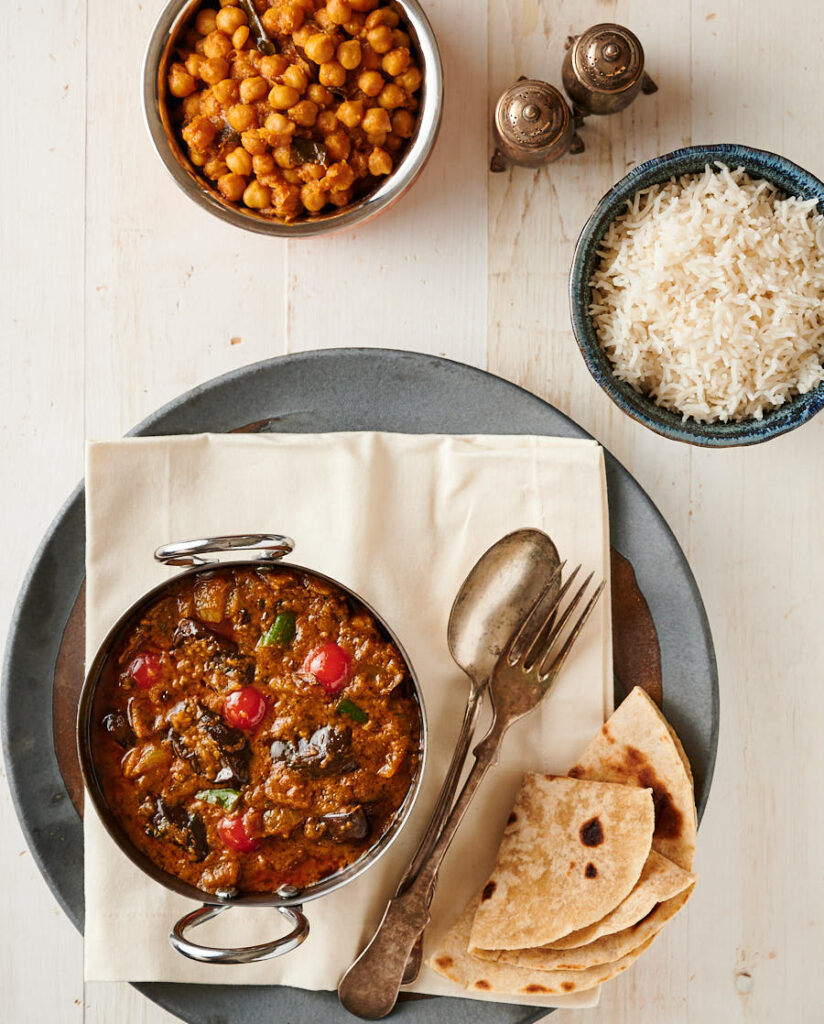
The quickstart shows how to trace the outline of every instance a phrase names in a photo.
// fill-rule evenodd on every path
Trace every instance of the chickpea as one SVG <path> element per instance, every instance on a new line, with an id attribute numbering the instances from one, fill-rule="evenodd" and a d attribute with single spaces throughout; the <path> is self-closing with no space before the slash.
<path id="1" fill-rule="evenodd" d="M 289 184 L 285 182 L 280 182 L 272 188 L 272 201 L 278 216 L 288 219 L 292 219 L 298 215 L 302 209 L 300 198 L 300 190 L 296 184 Z"/>
<path id="2" fill-rule="evenodd" d="M 368 161 L 369 172 L 374 176 L 380 176 L 387 175 L 392 171 L 393 165 L 392 159 L 389 153 L 379 147 L 375 147 L 369 156 Z"/>
<path id="3" fill-rule="evenodd" d="M 327 192 L 322 188 L 318 182 L 308 182 L 303 187 L 300 192 L 301 201 L 308 212 L 313 213 L 320 212 L 326 204 L 327 200 Z"/>
<path id="4" fill-rule="evenodd" d="M 223 58 L 209 58 L 204 61 L 200 69 L 200 78 L 209 85 L 213 85 L 227 77 L 229 73 L 229 62 Z"/>
<path id="5" fill-rule="evenodd" d="M 316 26 L 322 30 L 330 33 L 338 27 L 336 25 L 332 20 L 325 7 L 321 7 L 314 13 L 314 22 Z"/>
<path id="6" fill-rule="evenodd" d="M 330 19 L 334 24 L 341 25 L 345 24 L 352 17 L 352 9 L 347 0 L 328 0 L 326 9 Z"/>
<path id="7" fill-rule="evenodd" d="M 243 10 L 235 6 L 226 6 L 217 13 L 216 20 L 216 28 L 228 36 L 232 36 L 237 29 L 247 24 L 247 16 Z"/>
<path id="8" fill-rule="evenodd" d="M 385 108 L 391 110 L 401 106 L 407 101 L 407 95 L 405 90 L 396 84 L 392 83 L 387 83 L 381 91 L 378 97 L 378 103 Z"/>
<path id="9" fill-rule="evenodd" d="M 203 116 L 210 118 L 222 117 L 223 111 L 222 106 L 212 88 L 201 93 L 200 112 Z"/>
<path id="10" fill-rule="evenodd" d="M 331 61 L 321 65 L 319 71 L 319 80 L 322 85 L 335 88 L 343 86 L 346 81 L 346 70 L 336 61 Z"/>
<path id="11" fill-rule="evenodd" d="M 366 142 L 372 147 L 384 147 L 388 134 L 387 132 L 370 133 L 366 135 Z"/>
<path id="12" fill-rule="evenodd" d="M 304 52 L 308 58 L 318 64 L 322 64 L 331 60 L 335 53 L 335 46 L 331 37 L 322 33 L 315 33 L 309 37 L 304 46 Z"/>
<path id="13" fill-rule="evenodd" d="M 267 94 L 269 90 L 269 86 L 265 78 L 258 76 L 243 79 L 240 85 L 240 98 L 243 103 L 248 104 L 264 98 Z"/>
<path id="14" fill-rule="evenodd" d="M 394 41 L 392 31 L 387 25 L 380 25 L 377 27 L 367 31 L 367 41 L 374 51 L 379 54 L 385 54 L 392 48 Z"/>
<path id="15" fill-rule="evenodd" d="M 207 160 L 206 154 L 196 150 L 190 150 L 189 155 L 190 162 L 195 166 L 202 167 Z"/>
<path id="16" fill-rule="evenodd" d="M 281 174 L 285 181 L 293 185 L 301 186 L 302 180 L 298 172 L 291 168 L 281 169 Z"/>
<path id="17" fill-rule="evenodd" d="M 403 88 L 410 94 L 414 93 L 420 87 L 422 79 L 420 70 L 416 66 L 411 66 L 408 70 L 396 78 L 396 83 Z"/>
<path id="18" fill-rule="evenodd" d="M 300 94 L 297 89 L 287 85 L 281 85 L 275 84 L 269 93 L 268 100 L 270 106 L 276 110 L 286 110 L 294 106 L 300 100 Z"/>
<path id="19" fill-rule="evenodd" d="M 402 149 L 404 141 L 403 138 L 391 132 L 386 138 L 383 144 L 383 146 L 388 152 L 394 156 Z"/>
<path id="20" fill-rule="evenodd" d="M 246 78 L 255 77 L 257 73 L 257 68 L 253 58 L 253 51 L 241 51 L 232 62 L 231 69 L 231 77 L 239 81 Z"/>
<path id="21" fill-rule="evenodd" d="M 201 97 L 197 92 L 184 99 L 183 106 L 183 110 L 184 116 L 187 121 L 192 119 L 200 113 Z"/>
<path id="22" fill-rule="evenodd" d="M 195 53 L 190 53 L 185 62 L 186 71 L 194 78 L 200 77 L 200 70 L 205 60 L 205 59 L 202 55 Z"/>
<path id="23" fill-rule="evenodd" d="M 348 0 L 349 3 L 353 11 L 367 13 L 372 11 L 379 5 L 379 0 Z"/>
<path id="24" fill-rule="evenodd" d="M 356 39 L 351 39 L 341 43 L 338 47 L 336 55 L 339 63 L 347 70 L 352 70 L 358 67 L 361 62 L 362 53 L 360 44 Z"/>
<path id="25" fill-rule="evenodd" d="M 313 26 L 310 24 L 305 24 L 299 29 L 292 34 L 292 37 L 294 45 L 300 47 L 305 48 L 307 42 L 315 33 Z"/>
<path id="26" fill-rule="evenodd" d="M 396 28 L 400 20 L 398 15 L 392 8 L 384 7 L 372 11 L 366 18 L 365 23 L 366 30 L 370 30 L 381 25 L 386 25 L 392 28 Z"/>
<path id="27" fill-rule="evenodd" d="M 353 185 L 355 178 L 352 168 L 346 162 L 339 162 L 331 165 L 326 172 L 325 177 L 322 179 L 324 187 L 332 191 L 336 191 L 349 188 Z"/>
<path id="28" fill-rule="evenodd" d="M 233 47 L 230 39 L 223 33 L 216 30 L 205 37 L 203 47 L 205 56 L 209 58 L 226 58 L 232 51 Z"/>
<path id="29" fill-rule="evenodd" d="M 333 161 L 338 161 L 345 160 L 349 155 L 351 151 L 351 140 L 345 131 L 338 130 L 326 136 L 324 140 L 327 150 L 327 156 Z"/>
<path id="30" fill-rule="evenodd" d="M 320 106 L 327 106 L 333 103 L 335 98 L 334 94 L 329 91 L 326 87 L 317 83 L 313 83 L 308 86 L 307 94 L 308 98 Z"/>
<path id="31" fill-rule="evenodd" d="M 235 130 L 242 133 L 256 127 L 258 123 L 258 118 L 256 109 L 250 105 L 240 103 L 234 105 L 229 108 L 226 114 L 226 118 L 230 126 Z"/>
<path id="32" fill-rule="evenodd" d="M 205 37 L 200 37 L 196 42 L 194 48 L 195 52 L 200 55 L 204 55 L 204 45 Z"/>
<path id="33" fill-rule="evenodd" d="M 364 177 L 368 174 L 368 157 L 366 153 L 361 150 L 356 150 L 351 155 L 348 162 L 355 175 L 356 179 Z"/>
<path id="34" fill-rule="evenodd" d="M 213 157 L 204 164 L 203 170 L 207 177 L 215 180 L 228 172 L 228 167 L 224 160 L 217 157 Z"/>
<path id="35" fill-rule="evenodd" d="M 198 116 L 191 121 L 182 131 L 182 136 L 189 146 L 197 150 L 206 150 L 213 140 L 217 132 L 216 128 L 208 118 L 203 116 Z"/>
<path id="36" fill-rule="evenodd" d="M 218 191 L 228 200 L 232 202 L 238 202 L 242 198 L 246 185 L 246 180 L 242 175 L 235 173 L 227 173 L 218 178 L 217 183 Z"/>
<path id="37" fill-rule="evenodd" d="M 325 169 L 323 165 L 315 163 L 307 162 L 300 167 L 299 172 L 302 179 L 307 182 L 312 181 L 320 181 L 325 175 Z"/>
<path id="38" fill-rule="evenodd" d="M 206 8 L 199 11 L 195 20 L 195 27 L 198 33 L 202 36 L 207 36 L 216 29 L 216 22 L 217 12 L 211 9 Z"/>
<path id="39" fill-rule="evenodd" d="M 329 195 L 329 200 L 331 204 L 337 207 L 344 207 L 350 202 L 353 196 L 352 190 L 337 190 L 331 192 Z"/>
<path id="40" fill-rule="evenodd" d="M 389 51 L 382 59 L 382 67 L 385 73 L 391 77 L 394 77 L 406 71 L 410 63 L 410 54 L 408 49 L 404 48 L 397 48 Z"/>
<path id="41" fill-rule="evenodd" d="M 409 111 L 405 110 L 396 110 L 391 117 L 391 124 L 393 133 L 401 138 L 409 138 L 413 134 L 415 125 L 415 119 Z"/>
<path id="42" fill-rule="evenodd" d="M 282 80 L 285 85 L 290 86 L 302 94 L 307 89 L 308 83 L 308 76 L 303 68 L 294 64 L 286 68 L 282 75 Z"/>
<path id="43" fill-rule="evenodd" d="M 334 111 L 328 110 L 324 110 L 317 115 L 316 125 L 319 131 L 325 135 L 330 133 L 337 129 L 338 120 Z"/>
<path id="44" fill-rule="evenodd" d="M 248 40 L 250 32 L 248 25 L 242 25 L 232 34 L 232 43 L 235 50 L 241 50 Z"/>
<path id="45" fill-rule="evenodd" d="M 247 152 L 254 156 L 265 152 L 268 148 L 266 139 L 256 130 L 248 130 L 241 133 L 241 145 Z"/>
<path id="46" fill-rule="evenodd" d="M 225 157 L 225 161 L 230 171 L 237 175 L 251 175 L 253 168 L 253 163 L 251 155 L 241 146 L 238 146 Z"/>
<path id="47" fill-rule="evenodd" d="M 306 13 L 303 7 L 297 3 L 285 3 L 275 7 L 269 8 L 264 14 L 262 18 L 264 26 L 270 33 L 291 35 L 302 27 Z"/>
<path id="48" fill-rule="evenodd" d="M 268 207 L 270 203 L 271 194 L 269 188 L 255 180 L 250 183 L 243 192 L 243 201 L 246 206 L 255 209 L 262 209 Z"/>
<path id="49" fill-rule="evenodd" d="M 310 127 L 314 125 L 317 119 L 318 111 L 318 106 L 310 100 L 303 100 L 288 110 L 288 117 L 298 125 L 305 127 Z"/>
<path id="50" fill-rule="evenodd" d="M 362 45 L 362 57 L 360 66 L 364 71 L 379 70 L 381 66 L 382 56 L 374 51 L 367 42 Z"/>
<path id="51" fill-rule="evenodd" d="M 347 34 L 352 37 L 358 37 L 363 30 L 365 23 L 365 15 L 354 11 L 350 18 L 342 27 Z"/>
<path id="52" fill-rule="evenodd" d="M 337 109 L 337 117 L 347 128 L 354 128 L 360 123 L 363 116 L 363 101 L 357 100 L 342 102 Z"/>
<path id="53" fill-rule="evenodd" d="M 290 136 L 294 133 L 296 126 L 294 122 L 284 115 L 278 112 L 273 112 L 267 116 L 264 126 L 267 132 L 276 136 Z"/>
<path id="54" fill-rule="evenodd" d="M 168 85 L 170 93 L 177 98 L 184 98 L 194 92 L 196 85 L 195 80 L 186 70 L 183 64 L 179 63 L 173 63 L 170 69 L 168 77 Z"/>
<path id="55" fill-rule="evenodd" d="M 240 90 L 237 82 L 230 78 L 226 78 L 215 84 L 212 88 L 213 93 L 222 106 L 229 106 L 237 102 L 240 96 Z"/>
<path id="56" fill-rule="evenodd" d="M 276 163 L 280 168 L 287 169 L 293 168 L 295 162 L 291 145 L 280 146 L 273 150 L 273 156 Z"/>
<path id="57" fill-rule="evenodd" d="M 276 165 L 273 157 L 271 153 L 266 153 L 254 156 L 253 161 L 253 167 L 255 175 L 259 177 L 273 173 Z"/>
<path id="58" fill-rule="evenodd" d="M 389 132 L 391 128 L 391 123 L 389 114 L 386 109 L 379 107 L 375 107 L 367 110 L 362 119 L 361 126 L 364 132 L 370 135 L 378 134 L 384 132 Z"/>
<path id="59" fill-rule="evenodd" d="M 385 84 L 382 75 L 375 71 L 364 71 L 357 77 L 357 84 L 360 90 L 366 95 L 370 97 L 376 97 L 380 92 Z"/>
<path id="60" fill-rule="evenodd" d="M 289 65 L 287 59 L 280 55 L 267 55 L 262 58 L 259 69 L 261 74 L 268 79 L 273 79 L 283 74 L 283 73 Z"/>
<path id="61" fill-rule="evenodd" d="M 396 29 L 393 32 L 393 40 L 395 48 L 403 48 L 410 49 L 411 41 L 408 33 L 402 30 Z"/>

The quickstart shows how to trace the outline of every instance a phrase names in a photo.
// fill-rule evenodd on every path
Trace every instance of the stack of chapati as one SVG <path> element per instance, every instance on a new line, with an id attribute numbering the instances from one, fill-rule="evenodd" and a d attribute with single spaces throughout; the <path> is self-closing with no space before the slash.
<path id="1" fill-rule="evenodd" d="M 514 994 L 549 995 L 589 990 L 627 969 L 690 897 L 697 877 L 692 873 L 697 823 L 691 771 L 685 753 L 672 728 L 646 693 L 637 686 L 601 729 L 567 777 L 526 775 L 505 829 L 493 874 L 429 958 L 432 968 L 469 990 Z"/>

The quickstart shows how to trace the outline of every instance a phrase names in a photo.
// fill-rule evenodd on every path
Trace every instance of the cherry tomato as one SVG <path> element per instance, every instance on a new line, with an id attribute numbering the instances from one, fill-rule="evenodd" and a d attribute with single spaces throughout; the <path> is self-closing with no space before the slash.
<path id="1" fill-rule="evenodd" d="M 260 840 L 250 832 L 247 823 L 243 817 L 224 817 L 218 822 L 217 829 L 219 835 L 225 845 L 239 852 L 244 853 L 252 852 L 259 848 Z"/>
<path id="2" fill-rule="evenodd" d="M 345 686 L 350 677 L 350 657 L 338 644 L 330 642 L 319 646 L 309 654 L 304 663 L 303 670 L 314 678 L 323 687 L 327 694 L 332 695 L 339 693 Z"/>
<path id="3" fill-rule="evenodd" d="M 143 690 L 148 689 L 159 679 L 161 668 L 160 655 L 154 651 L 147 650 L 140 653 L 133 659 L 128 668 L 128 673 L 139 689 Z"/>
<path id="4" fill-rule="evenodd" d="M 252 686 L 248 686 L 230 693 L 224 702 L 223 714 L 228 724 L 235 728 L 249 730 L 256 728 L 264 718 L 267 710 L 267 702 L 262 693 Z"/>

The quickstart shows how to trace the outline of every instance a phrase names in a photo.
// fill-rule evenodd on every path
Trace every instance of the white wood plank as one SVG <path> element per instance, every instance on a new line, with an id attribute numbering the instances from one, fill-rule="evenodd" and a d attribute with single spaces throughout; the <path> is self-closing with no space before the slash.
<path id="1" fill-rule="evenodd" d="M 146 998 L 133 987 L 125 983 L 98 983 L 86 983 L 84 1024 L 112 1024 L 117 1021 L 126 1024 L 174 1024 L 179 1018 L 167 1012 Z"/>
<path id="2" fill-rule="evenodd" d="M 124 432 L 144 416 L 183 391 L 224 371 L 284 352 L 285 241 L 251 234 L 217 220 L 181 193 L 157 158 L 143 123 L 139 74 L 143 53 L 164 0 L 121 7 L 113 17 L 110 3 L 89 0 L 88 142 L 86 275 L 87 325 L 87 392 L 93 399 L 86 407 L 86 435 L 103 437 Z"/>
<path id="3" fill-rule="evenodd" d="M 409 349 L 444 355 L 483 367 L 485 360 L 486 310 L 486 184 L 485 157 L 487 126 L 483 104 L 487 43 L 485 10 L 472 0 L 431 0 L 425 8 L 440 42 L 446 85 L 445 111 L 439 137 L 429 163 L 410 191 L 394 206 L 364 226 L 330 238 L 290 242 L 289 253 L 287 343 L 290 351 L 329 347 L 359 345 Z"/>
<path id="4" fill-rule="evenodd" d="M 12 98 L 4 126 L 4 159 L 0 164 L 0 191 L 7 201 L 0 232 L 0 269 L 4 286 L 0 312 L 4 341 L 0 449 L 3 453 L 4 499 L 0 507 L 0 533 L 6 539 L 0 583 L 0 628 L 4 633 L 27 566 L 48 523 L 81 474 L 83 389 L 83 129 L 85 54 L 83 0 L 57 0 L 47 8 L 30 4 L 11 5 L 0 20 L 1 77 L 3 94 Z M 82 941 L 48 890 L 27 848 L 13 808 L 4 771 L 0 771 L 0 873 L 5 881 L 0 891 L 0 1014 L 5 1024 L 26 1024 L 33 1020 L 77 1024 L 83 1020 Z M 37 111 L 48 112 L 38 125 L 28 115 Z"/>

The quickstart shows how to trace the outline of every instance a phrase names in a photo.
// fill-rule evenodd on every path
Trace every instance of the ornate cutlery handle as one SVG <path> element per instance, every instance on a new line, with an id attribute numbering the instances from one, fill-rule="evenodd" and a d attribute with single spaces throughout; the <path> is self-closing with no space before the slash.
<path id="1" fill-rule="evenodd" d="M 476 791 L 488 770 L 496 763 L 506 725 L 500 726 L 496 717 L 489 732 L 474 750 L 475 763 L 447 820 L 428 858 L 424 861 L 418 874 L 405 891 L 390 901 L 377 931 L 368 945 L 344 975 L 338 987 L 339 998 L 348 1011 L 364 1019 L 375 1020 L 386 1016 L 395 1005 L 409 955 L 429 920 L 429 895 L 440 865 Z"/>

